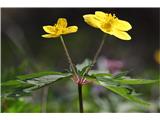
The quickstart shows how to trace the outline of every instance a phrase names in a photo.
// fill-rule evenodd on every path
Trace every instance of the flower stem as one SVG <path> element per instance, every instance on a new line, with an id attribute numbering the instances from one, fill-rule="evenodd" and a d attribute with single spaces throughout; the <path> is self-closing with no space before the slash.
<path id="1" fill-rule="evenodd" d="M 80 84 L 78 84 L 78 88 L 79 98 L 79 109 L 80 113 L 83 113 L 83 103 L 82 90 L 82 85 Z"/>
<path id="2" fill-rule="evenodd" d="M 96 63 L 97 59 L 97 58 L 99 55 L 101 51 L 105 41 L 106 35 L 105 33 L 104 35 L 101 42 L 99 47 L 98 50 L 97 50 L 92 62 L 90 66 L 90 68 L 89 66 L 87 70 L 86 68 L 86 70 L 83 74 L 82 80 L 83 79 L 84 75 L 88 73 L 94 65 Z"/>
<path id="3" fill-rule="evenodd" d="M 105 38 L 106 38 L 106 34 L 104 34 L 104 35 L 101 42 L 99 47 L 94 57 L 92 62 L 92 66 L 91 67 L 96 63 L 97 59 L 97 58 L 99 55 L 101 51 L 104 44 Z"/>
<path id="4" fill-rule="evenodd" d="M 72 68 L 73 73 L 76 77 L 77 80 L 79 80 L 79 78 L 73 63 L 68 51 L 68 50 L 65 44 L 64 40 L 62 36 L 60 36 L 61 42 L 64 48 L 64 50 L 70 65 L 71 65 L 71 70 Z M 78 88 L 79 100 L 79 108 L 81 113 L 83 113 L 83 104 L 82 91 L 82 85 L 78 84 Z"/>
<path id="5" fill-rule="evenodd" d="M 60 36 L 61 42 L 64 48 L 65 53 L 67 57 L 68 61 L 71 66 L 71 68 L 73 71 L 73 72 L 77 77 L 78 80 L 78 76 L 75 68 L 71 58 L 69 54 L 68 50 L 65 44 L 64 40 L 62 36 Z"/>
<path id="6" fill-rule="evenodd" d="M 81 79 L 84 79 L 84 75 L 88 73 L 94 65 L 96 63 L 97 59 L 97 58 L 99 55 L 101 51 L 104 44 L 105 39 L 106 37 L 106 33 L 103 37 L 99 47 L 93 59 L 91 66 L 87 69 L 86 70 L 83 74 Z M 81 113 L 83 113 L 83 104 L 82 91 L 82 85 L 80 84 L 78 84 L 79 100 L 80 112 Z"/>

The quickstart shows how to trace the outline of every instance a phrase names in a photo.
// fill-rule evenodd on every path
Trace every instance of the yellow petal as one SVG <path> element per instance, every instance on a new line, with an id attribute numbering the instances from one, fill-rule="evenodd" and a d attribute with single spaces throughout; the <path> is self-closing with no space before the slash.
<path id="1" fill-rule="evenodd" d="M 118 30 L 115 29 L 112 33 L 112 35 L 113 35 L 122 40 L 131 40 L 131 39 L 130 35 L 126 32 Z"/>
<path id="2" fill-rule="evenodd" d="M 101 21 L 97 19 L 95 15 L 91 14 L 87 14 L 89 15 L 84 15 L 83 17 L 85 22 L 91 26 L 97 28 L 99 28 L 101 24 Z"/>
<path id="3" fill-rule="evenodd" d="M 131 29 L 132 27 L 129 22 L 122 20 L 117 19 L 116 21 L 115 19 L 115 28 L 116 28 L 123 31 L 127 31 Z"/>
<path id="4" fill-rule="evenodd" d="M 95 14 L 95 16 L 101 20 L 105 20 L 106 16 L 106 14 L 104 12 L 100 11 L 96 11 Z"/>
<path id="5" fill-rule="evenodd" d="M 47 38 L 53 38 L 61 36 L 57 34 L 58 35 L 50 34 L 46 34 L 42 35 L 42 37 Z"/>
<path id="6" fill-rule="evenodd" d="M 50 34 L 55 33 L 55 28 L 53 26 L 49 25 L 45 26 L 43 26 L 44 31 L 48 33 L 52 33 Z"/>
<path id="7" fill-rule="evenodd" d="M 59 18 L 57 22 L 57 26 L 62 28 L 66 28 L 67 26 L 67 20 L 64 18 Z"/>
<path id="8" fill-rule="evenodd" d="M 69 27 L 68 27 L 65 29 L 64 30 L 62 33 L 63 34 L 68 34 L 72 33 L 77 32 L 78 28 L 77 26 L 71 26 Z"/>

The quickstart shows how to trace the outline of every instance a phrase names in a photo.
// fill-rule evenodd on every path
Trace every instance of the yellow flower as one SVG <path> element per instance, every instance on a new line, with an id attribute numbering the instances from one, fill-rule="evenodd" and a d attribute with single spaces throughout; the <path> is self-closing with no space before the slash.
<path id="1" fill-rule="evenodd" d="M 160 49 L 156 51 L 154 55 L 155 60 L 159 65 L 160 63 Z"/>
<path id="2" fill-rule="evenodd" d="M 130 36 L 126 31 L 130 30 L 132 27 L 129 22 L 122 20 L 118 19 L 114 14 L 113 16 L 110 14 L 99 11 L 96 11 L 95 14 L 88 14 L 83 16 L 85 22 L 91 26 L 99 29 L 105 33 L 116 36 L 118 38 L 124 40 L 130 40 L 131 38 Z"/>
<path id="3" fill-rule="evenodd" d="M 41 37 L 48 38 L 53 38 L 58 37 L 64 34 L 68 34 L 76 32 L 78 29 L 78 27 L 76 26 L 71 26 L 67 27 L 67 20 L 64 18 L 59 18 L 57 22 L 54 26 L 50 25 L 43 26 L 44 31 L 48 34 L 41 35 L 43 36 Z"/>

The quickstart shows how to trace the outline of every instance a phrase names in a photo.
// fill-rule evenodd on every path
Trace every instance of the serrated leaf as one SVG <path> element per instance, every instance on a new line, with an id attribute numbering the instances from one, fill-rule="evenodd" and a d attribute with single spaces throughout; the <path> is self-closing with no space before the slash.
<path id="1" fill-rule="evenodd" d="M 100 85 L 104 87 L 117 94 L 133 102 L 143 105 L 149 105 L 149 103 L 145 101 L 144 101 L 141 99 L 137 97 L 133 94 L 131 94 L 131 91 L 127 88 L 119 86 L 115 86 L 107 85 L 103 82 L 100 81 L 99 84 Z"/>
<path id="2" fill-rule="evenodd" d="M 151 80 L 137 79 L 124 79 L 120 80 L 113 80 L 116 82 L 122 84 L 128 84 L 132 85 L 145 84 L 149 84 L 158 82 L 158 80 Z"/>

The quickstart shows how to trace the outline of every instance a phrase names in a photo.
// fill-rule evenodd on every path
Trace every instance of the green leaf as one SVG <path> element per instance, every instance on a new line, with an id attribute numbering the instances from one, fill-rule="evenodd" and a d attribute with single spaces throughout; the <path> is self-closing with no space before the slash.
<path id="1" fill-rule="evenodd" d="M 87 70 L 88 69 L 92 66 L 90 65 L 88 65 L 83 68 L 82 69 L 80 72 L 80 75 L 84 75 L 84 74 Z"/>
<path id="2" fill-rule="evenodd" d="M 32 91 L 40 88 L 51 84 L 57 81 L 57 80 L 66 79 L 68 78 L 69 80 L 70 76 L 58 75 L 46 75 L 48 76 L 44 76 L 37 78 L 33 78 L 25 81 L 28 82 L 26 83 L 32 84 L 35 86 L 22 90 L 25 92 L 31 92 Z"/>
<path id="3" fill-rule="evenodd" d="M 26 83 L 21 84 L 21 83 L 20 81 L 20 85 L 16 86 L 12 86 L 6 87 L 8 86 L 2 86 L 2 97 L 15 97 L 26 94 L 27 93 L 22 92 L 24 91 L 22 90 L 30 87 L 33 87 L 33 85 Z"/>
<path id="4" fill-rule="evenodd" d="M 43 71 L 45 72 L 41 72 L 29 74 L 17 76 L 18 79 L 23 80 L 35 78 L 47 75 L 61 75 L 65 73 L 56 72 L 50 71 Z"/>
<path id="5" fill-rule="evenodd" d="M 122 84 L 128 84 L 132 85 L 145 84 L 149 84 L 158 82 L 158 80 L 152 80 L 138 79 L 124 79 L 120 80 L 113 80 L 116 82 Z"/>
<path id="6" fill-rule="evenodd" d="M 121 72 L 113 76 L 113 79 L 117 79 L 122 78 L 122 77 L 127 75 L 128 73 L 128 71 L 124 71 L 126 72 Z"/>
<path id="7" fill-rule="evenodd" d="M 104 73 L 92 74 L 91 76 L 95 77 L 99 80 L 107 82 L 111 82 L 117 84 L 115 83 L 120 84 L 132 85 L 145 84 L 149 84 L 158 82 L 158 80 L 152 80 L 138 79 L 132 79 L 128 77 L 123 76 L 128 72 L 123 72 L 118 74 L 114 76 L 112 76 L 112 75 L 108 73 Z"/>
<path id="8" fill-rule="evenodd" d="M 40 73 L 35 73 L 31 74 L 18 76 L 19 80 L 13 80 L 6 82 L 2 84 L 4 92 L 3 91 L 5 97 L 6 96 L 15 97 L 23 95 L 28 95 L 25 93 L 29 93 L 33 91 L 34 90 L 39 89 L 46 86 L 50 85 L 59 80 L 70 79 L 71 75 L 71 74 L 67 73 L 69 74 L 57 72 L 38 72 Z"/>
<path id="9" fill-rule="evenodd" d="M 55 75 L 57 74 L 53 75 L 49 75 L 43 76 L 36 78 L 34 78 L 26 80 L 27 83 L 35 85 L 35 86 L 32 87 L 28 89 L 25 89 L 25 92 L 31 92 L 29 91 L 27 90 L 33 90 L 38 89 L 42 87 L 47 86 L 57 81 L 58 80 L 70 79 L 71 75 L 69 74 L 60 74 L 62 75 L 59 74 Z"/>
<path id="10" fill-rule="evenodd" d="M 90 76 L 99 77 L 112 78 L 112 74 L 108 73 L 96 73 L 98 74 L 93 74 Z"/>
<path id="11" fill-rule="evenodd" d="M 113 92 L 129 100 L 133 102 L 138 103 L 142 105 L 149 105 L 149 103 L 145 101 L 144 101 L 133 94 L 132 95 L 132 91 L 130 91 L 130 89 L 124 87 L 118 86 L 105 85 L 107 84 L 105 83 L 101 81 L 100 80 L 99 85 L 103 86 Z"/>
<path id="12" fill-rule="evenodd" d="M 22 82 L 24 81 L 14 80 L 10 80 L 6 82 L 2 82 L 1 86 L 2 90 L 2 94 L 5 93 L 10 93 L 14 91 L 14 89 L 17 89 L 29 87 L 34 86 L 28 83 Z"/>
<path id="13" fill-rule="evenodd" d="M 84 78 L 88 81 L 92 82 L 93 83 L 97 82 L 96 78 L 88 75 L 85 75 Z"/>
<path id="14" fill-rule="evenodd" d="M 21 84 L 22 83 L 17 80 L 10 80 L 6 82 L 2 82 L 1 85 L 1 86 L 6 87 L 18 86 L 21 85 Z"/>
<path id="15" fill-rule="evenodd" d="M 103 84 L 108 85 L 113 85 L 118 86 L 120 84 L 112 80 L 112 78 L 110 78 L 106 77 L 108 78 L 104 77 L 96 77 L 96 80 L 100 82 L 103 82 Z"/>
<path id="16" fill-rule="evenodd" d="M 87 66 L 91 65 L 92 64 L 91 60 L 87 59 L 85 59 L 81 64 L 77 64 L 76 67 L 78 71 L 82 71 L 82 69 L 83 69 Z"/>

